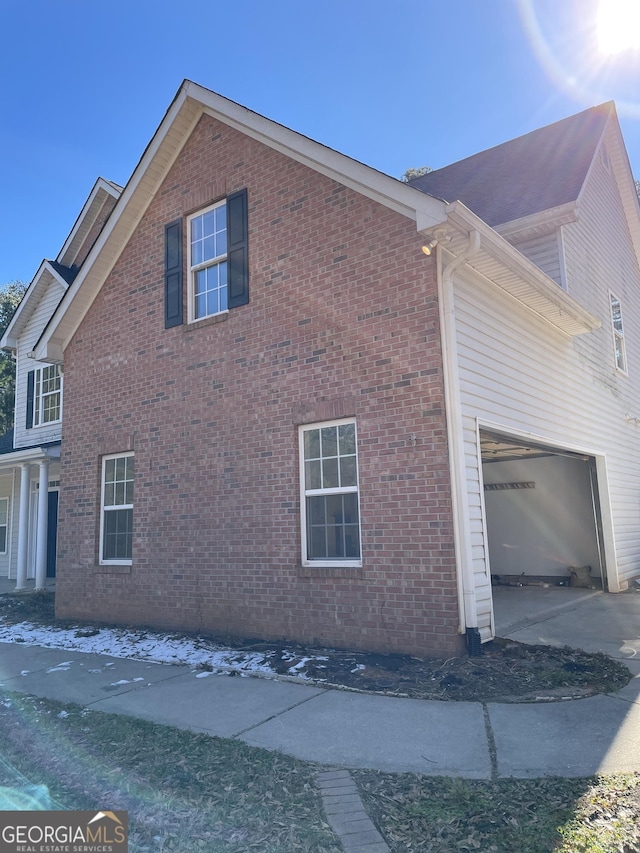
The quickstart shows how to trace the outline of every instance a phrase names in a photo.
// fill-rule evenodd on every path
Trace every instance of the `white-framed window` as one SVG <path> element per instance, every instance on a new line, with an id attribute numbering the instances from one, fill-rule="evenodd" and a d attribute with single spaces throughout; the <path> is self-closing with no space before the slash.
<path id="1" fill-rule="evenodd" d="M 34 401 L 33 422 L 34 426 L 60 421 L 62 414 L 62 375 L 58 364 L 36 369 L 34 379 Z"/>
<path id="2" fill-rule="evenodd" d="M 131 564 L 132 556 L 133 489 L 134 483 L 134 453 L 122 453 L 102 457 L 101 496 L 100 564 Z"/>
<path id="3" fill-rule="evenodd" d="M 612 293 L 610 293 L 611 316 L 614 342 L 614 354 L 616 367 L 623 372 L 627 373 L 627 362 L 620 300 Z"/>
<path id="4" fill-rule="evenodd" d="M 228 311 L 227 217 L 227 204 L 223 201 L 189 217 L 188 221 L 190 286 L 189 291 L 189 313 L 191 322 Z"/>
<path id="5" fill-rule="evenodd" d="M 299 430 L 301 481 L 302 562 L 304 566 L 332 567 L 336 566 L 361 567 L 361 546 L 356 421 L 351 419 L 302 426 Z"/>
<path id="6" fill-rule="evenodd" d="M 0 499 L 0 554 L 6 555 L 8 551 L 9 512 L 9 498 L 5 497 Z"/>

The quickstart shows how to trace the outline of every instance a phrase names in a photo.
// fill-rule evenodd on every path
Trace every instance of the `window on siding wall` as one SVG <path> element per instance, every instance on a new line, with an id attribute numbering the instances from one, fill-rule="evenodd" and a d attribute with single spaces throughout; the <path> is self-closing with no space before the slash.
<path id="1" fill-rule="evenodd" d="M 132 557 L 133 486 L 134 482 L 134 456 L 130 453 L 104 456 L 102 465 L 100 559 L 100 563 L 130 564 Z"/>
<path id="2" fill-rule="evenodd" d="M 361 558 L 357 446 L 356 423 L 352 420 L 304 426 L 300 428 L 300 453 L 302 496 L 302 561 L 305 566 L 361 566 Z"/>
<path id="3" fill-rule="evenodd" d="M 60 421 L 62 414 L 62 375 L 58 365 L 51 365 L 30 371 L 28 375 L 27 406 L 27 428 L 53 423 Z"/>
<path id="4" fill-rule="evenodd" d="M 9 505 L 9 498 L 0 498 L 0 554 L 5 555 L 7 554 L 8 546 L 8 527 Z"/>
<path id="5" fill-rule="evenodd" d="M 612 326 L 613 330 L 615 360 L 617 368 L 626 373 L 627 371 L 627 365 L 625 344 L 620 300 L 611 292 L 610 297 Z"/>

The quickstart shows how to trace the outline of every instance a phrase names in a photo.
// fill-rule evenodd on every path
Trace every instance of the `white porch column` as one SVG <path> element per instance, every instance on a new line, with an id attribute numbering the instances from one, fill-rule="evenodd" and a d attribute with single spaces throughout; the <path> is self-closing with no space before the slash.
<path id="1" fill-rule="evenodd" d="M 29 536 L 29 523 L 28 519 L 29 511 L 30 466 L 27 462 L 20 465 L 20 487 L 17 552 L 17 571 L 16 590 L 26 589 L 27 569 L 28 538 Z"/>
<path id="2" fill-rule="evenodd" d="M 35 589 L 40 590 L 45 588 L 46 579 L 47 557 L 48 508 L 48 478 L 49 460 L 45 459 L 39 462 L 39 483 L 36 549 L 36 566 Z"/>

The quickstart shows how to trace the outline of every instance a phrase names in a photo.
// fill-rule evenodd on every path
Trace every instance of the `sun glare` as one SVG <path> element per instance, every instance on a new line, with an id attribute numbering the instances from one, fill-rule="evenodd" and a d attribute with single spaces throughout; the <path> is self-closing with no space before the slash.
<path id="1" fill-rule="evenodd" d="M 601 52 L 608 54 L 613 54 L 632 49 L 640 49 L 640 0 L 600 0 L 598 9 L 597 22 L 598 43 Z"/>

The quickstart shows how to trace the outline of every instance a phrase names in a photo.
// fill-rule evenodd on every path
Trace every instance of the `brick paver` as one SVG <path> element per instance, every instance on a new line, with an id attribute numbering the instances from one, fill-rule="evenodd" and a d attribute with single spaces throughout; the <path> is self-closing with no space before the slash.
<path id="1" fill-rule="evenodd" d="M 346 770 L 333 770 L 319 773 L 318 782 L 327 819 L 333 830 L 339 838 L 345 853 L 389 853 L 389 848 L 367 814 L 351 774 Z"/>

